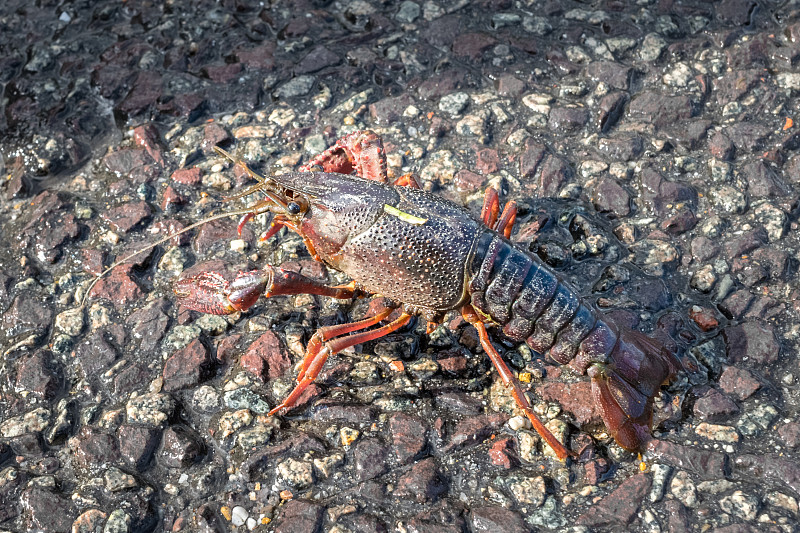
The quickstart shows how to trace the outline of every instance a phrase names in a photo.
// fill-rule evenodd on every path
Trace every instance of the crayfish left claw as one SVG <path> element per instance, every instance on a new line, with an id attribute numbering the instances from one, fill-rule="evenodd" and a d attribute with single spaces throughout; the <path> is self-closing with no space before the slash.
<path id="1" fill-rule="evenodd" d="M 241 273 L 231 282 L 218 272 L 204 272 L 185 278 L 179 279 L 174 286 L 174 292 L 184 306 L 190 309 L 209 314 L 224 315 L 246 310 L 253 305 L 265 290 L 268 280 L 263 271 L 254 271 Z"/>

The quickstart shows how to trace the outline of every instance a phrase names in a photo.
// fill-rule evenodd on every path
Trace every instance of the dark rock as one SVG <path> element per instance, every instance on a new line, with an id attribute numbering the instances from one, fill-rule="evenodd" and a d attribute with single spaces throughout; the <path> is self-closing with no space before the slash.
<path id="1" fill-rule="evenodd" d="M 450 46 L 461 32 L 461 18 L 457 15 L 447 15 L 434 20 L 425 29 L 420 32 L 420 36 L 431 45 L 442 48 Z"/>
<path id="2" fill-rule="evenodd" d="M 480 415 L 464 419 L 458 422 L 451 432 L 450 438 L 443 451 L 449 453 L 455 450 L 460 449 L 478 444 L 497 432 L 508 419 L 508 415 L 501 413 L 494 413 L 492 414 Z"/>
<path id="3" fill-rule="evenodd" d="M 780 344 L 774 332 L 772 324 L 765 324 L 754 321 L 724 328 L 723 335 L 727 349 L 728 361 L 733 364 L 742 363 L 758 368 L 763 368 L 778 360 L 780 355 Z"/>
<path id="4" fill-rule="evenodd" d="M 667 139 L 673 144 L 677 146 L 681 146 L 689 150 L 696 150 L 706 138 L 708 131 L 713 124 L 710 120 L 696 119 L 690 121 L 688 125 L 684 123 L 676 124 L 671 127 L 666 127 L 665 132 Z"/>
<path id="5" fill-rule="evenodd" d="M 481 62 L 488 50 L 496 44 L 497 40 L 490 35 L 480 32 L 470 32 L 468 33 L 459 33 L 456 37 L 452 45 L 452 51 L 456 56 L 463 57 L 471 61 Z"/>
<path id="6" fill-rule="evenodd" d="M 714 422 L 724 422 L 739 411 L 738 406 L 728 397 L 721 393 L 717 390 L 712 388 L 696 401 L 693 411 L 695 416 L 703 420 Z"/>
<path id="7" fill-rule="evenodd" d="M 11 305 L 2 317 L 2 324 L 3 334 L 6 339 L 24 335 L 45 333 L 49 327 L 52 319 L 52 308 L 44 303 L 42 298 L 29 291 L 24 291 L 15 297 Z"/>
<path id="8" fill-rule="evenodd" d="M 736 69 L 725 73 L 714 81 L 714 88 L 716 95 L 717 104 L 721 107 L 727 104 L 738 100 L 748 93 L 755 87 L 761 83 L 761 79 L 763 75 L 762 71 L 757 69 Z"/>
<path id="9" fill-rule="evenodd" d="M 592 506 L 591 511 L 585 513 L 578 517 L 577 524 L 592 527 L 617 526 L 625 526 L 631 523 L 650 488 L 652 480 L 649 474 L 641 473 L 630 477 L 624 481 L 612 492 L 596 504 Z"/>
<path id="10" fill-rule="evenodd" d="M 171 426 L 163 432 L 162 444 L 158 457 L 159 464 L 171 468 L 186 468 L 201 459 L 205 452 L 205 446 L 199 437 L 184 426 Z"/>
<path id="11" fill-rule="evenodd" d="M 664 220 L 660 225 L 661 229 L 670 234 L 675 235 L 681 234 L 693 228 L 697 223 L 697 219 L 693 211 L 687 209 L 683 209 Z"/>
<path id="12" fill-rule="evenodd" d="M 753 196 L 759 198 L 763 198 L 767 197 L 771 198 L 783 196 L 787 195 L 789 191 L 787 187 L 773 171 L 766 165 L 764 161 L 756 161 L 746 164 L 742 169 L 742 173 L 748 181 L 748 192 Z"/>
<path id="13" fill-rule="evenodd" d="M 27 485 L 28 479 L 28 475 L 25 471 L 5 470 L 6 478 L 0 485 L 0 523 L 4 523 L 16 517 L 20 514 L 20 495 Z M 9 454 L 4 452 L 0 457 L 4 457 Z M 2 445 L 4 449 L 8 451 L 8 446 Z M 14 475 L 7 475 L 14 471 Z"/>
<path id="14" fill-rule="evenodd" d="M 426 446 L 426 434 L 427 428 L 423 420 L 418 416 L 401 413 L 394 413 L 389 420 L 389 426 L 392 437 L 391 449 L 398 463 L 405 464 L 410 462 L 423 452 Z"/>
<path id="15" fill-rule="evenodd" d="M 609 465 L 607 460 L 603 458 L 599 458 L 587 462 L 584 466 L 584 480 L 587 485 L 597 485 L 602 479 L 604 475 L 609 469 Z"/>
<path id="16" fill-rule="evenodd" d="M 201 147 L 204 153 L 212 154 L 216 152 L 212 149 L 216 146 L 222 146 L 231 139 L 230 135 L 228 131 L 218 123 L 211 123 L 205 125 L 203 129 L 203 140 L 201 143 Z"/>
<path id="17" fill-rule="evenodd" d="M 736 473 L 743 477 L 751 482 L 761 482 L 771 484 L 776 482 L 789 488 L 796 494 L 800 495 L 800 464 L 793 458 L 777 456 L 770 454 L 765 455 L 743 454 L 737 457 L 735 461 Z"/>
<path id="18" fill-rule="evenodd" d="M 115 173 L 120 176 L 126 176 L 132 173 L 136 169 L 143 167 L 149 162 L 148 157 L 145 150 L 137 148 L 124 148 L 109 153 L 103 158 L 103 162 L 110 171 Z"/>
<path id="19" fill-rule="evenodd" d="M 50 263 L 55 262 L 61 255 L 60 247 L 76 237 L 80 234 L 80 228 L 74 215 L 70 213 L 65 214 L 55 213 L 46 218 L 44 224 L 44 231 L 38 232 L 35 236 L 35 243 L 36 255 L 41 259 Z"/>
<path id="20" fill-rule="evenodd" d="M 133 139 L 135 144 L 144 148 L 153 161 L 162 167 L 165 165 L 162 153 L 162 148 L 160 144 L 160 136 L 154 124 L 144 124 L 133 129 Z"/>
<path id="21" fill-rule="evenodd" d="M 198 231 L 193 243 L 193 247 L 196 253 L 202 254 L 208 251 L 213 247 L 226 243 L 237 234 L 236 222 L 232 220 L 215 220 L 204 224 Z M 215 270 L 225 270 L 225 264 L 221 269 L 214 266 L 221 263 L 215 262 L 208 262 L 194 265 L 190 272 L 194 272 L 198 269 Z M 246 225 L 243 231 L 242 238 L 248 241 L 253 233 L 249 225 Z M 182 275 L 189 276 L 188 272 Z"/>
<path id="22" fill-rule="evenodd" d="M 638 158 L 643 151 L 643 141 L 641 137 L 637 136 L 629 136 L 625 137 L 603 138 L 598 139 L 597 149 L 606 159 L 617 161 L 630 161 Z"/>
<path id="23" fill-rule="evenodd" d="M 515 449 L 515 441 L 509 437 L 497 439 L 491 446 L 488 453 L 491 463 L 496 466 L 509 469 L 519 463 L 518 455 Z"/>
<path id="24" fill-rule="evenodd" d="M 370 116 L 380 125 L 388 125 L 400 121 L 404 110 L 410 105 L 414 103 L 413 98 L 406 93 L 396 97 L 388 97 L 369 105 Z"/>
<path id="25" fill-rule="evenodd" d="M 748 153 L 753 153 L 761 148 L 770 134 L 772 130 L 764 125 L 752 122 L 740 122 L 731 126 L 725 130 L 737 149 L 737 154 Z"/>
<path id="26" fill-rule="evenodd" d="M 373 515 L 365 513 L 358 512 L 344 515 L 337 519 L 337 523 L 341 525 L 354 533 L 388 533 L 388 529 L 382 521 Z"/>
<path id="27" fill-rule="evenodd" d="M 716 5 L 716 14 L 724 23 L 736 26 L 742 26 L 751 25 L 753 12 L 757 7 L 757 2 L 754 0 L 723 0 Z"/>
<path id="28" fill-rule="evenodd" d="M 530 138 L 525 141 L 524 150 L 520 157 L 519 174 L 521 180 L 533 180 L 539 167 L 539 166 L 547 152 L 545 145 L 537 142 Z"/>
<path id="29" fill-rule="evenodd" d="M 161 436 L 161 431 L 155 428 L 128 424 L 123 424 L 117 431 L 120 453 L 123 459 L 138 471 L 141 472 L 145 470 L 157 447 Z"/>
<path id="30" fill-rule="evenodd" d="M 697 193 L 692 187 L 676 182 L 665 179 L 660 173 L 651 168 L 646 168 L 640 173 L 641 178 L 642 192 L 641 199 L 646 202 L 651 202 L 658 213 L 662 213 L 667 209 L 667 205 L 674 205 L 680 203 L 687 203 L 693 206 L 697 198 Z"/>
<path id="31" fill-rule="evenodd" d="M 169 392 L 195 386 L 210 376 L 213 370 L 213 364 L 208 350 L 199 339 L 195 339 L 185 347 L 177 351 L 165 362 L 163 372 L 164 382 L 163 389 Z"/>
<path id="32" fill-rule="evenodd" d="M 715 480 L 727 478 L 730 473 L 730 466 L 727 454 L 681 445 L 667 441 L 653 439 L 649 442 L 647 448 L 653 455 L 655 459 L 678 468 L 690 471 L 705 480 Z"/>
<path id="33" fill-rule="evenodd" d="M 410 518 L 407 523 L 407 529 L 408 533 L 462 533 L 467 530 L 467 525 L 459 509 L 448 502 L 443 505 L 441 509 L 429 510 L 424 510 L 420 513 Z"/>
<path id="34" fill-rule="evenodd" d="M 386 460 L 388 453 L 388 448 L 377 439 L 373 438 L 364 438 L 356 443 L 353 450 L 353 461 L 356 479 L 363 481 L 377 477 L 388 471 L 388 466 Z"/>
<path id="35" fill-rule="evenodd" d="M 141 352 L 146 353 L 152 352 L 157 348 L 164 337 L 170 322 L 170 318 L 167 312 L 171 304 L 168 300 L 162 298 L 149 303 L 145 308 L 132 312 L 126 321 L 127 324 L 132 326 L 131 332 L 134 339 L 138 340 L 138 345 Z"/>
<path id="36" fill-rule="evenodd" d="M 136 201 L 123 204 L 118 206 L 101 212 L 101 217 L 112 225 L 115 231 L 126 233 L 151 216 L 152 212 L 146 201 Z"/>
<path id="37" fill-rule="evenodd" d="M 46 350 L 38 350 L 34 353 L 21 357 L 17 362 L 16 390 L 21 391 L 29 391 L 43 399 L 52 400 L 59 388 L 60 384 L 59 374 L 60 370 L 51 353 Z"/>
<path id="38" fill-rule="evenodd" d="M 591 201 L 598 211 L 612 214 L 617 217 L 626 217 L 630 212 L 630 194 L 615 180 L 611 178 L 601 178 L 595 187 L 592 194 Z"/>
<path id="39" fill-rule="evenodd" d="M 276 378 L 281 376 L 288 370 L 291 365 L 291 361 L 281 341 L 273 331 L 268 331 L 263 334 L 248 347 L 247 351 L 240 360 L 240 364 L 247 369 L 257 377 L 263 380 Z"/>
<path id="40" fill-rule="evenodd" d="M 632 100 L 629 107 L 629 114 L 632 119 L 645 121 L 659 127 L 670 126 L 678 122 L 683 122 L 692 117 L 694 113 L 694 106 L 688 96 L 668 96 L 652 91 L 646 91 L 641 93 Z"/>
<path id="41" fill-rule="evenodd" d="M 503 97 L 507 97 L 518 98 L 525 90 L 526 86 L 525 82 L 512 75 L 501 75 L 496 82 L 496 89 L 498 94 Z"/>
<path id="42" fill-rule="evenodd" d="M 781 425 L 778 430 L 778 434 L 780 437 L 789 448 L 797 448 L 800 444 L 800 422 L 791 422 Z"/>
<path id="43" fill-rule="evenodd" d="M 618 92 L 611 92 L 601 98 L 595 120 L 595 127 L 599 132 L 606 133 L 612 129 L 623 115 L 625 106 L 628 100 L 628 93 Z"/>
<path id="44" fill-rule="evenodd" d="M 341 59 L 338 55 L 324 46 L 317 46 L 308 53 L 296 66 L 294 70 L 295 75 L 314 73 L 327 67 L 333 66 L 339 63 Z"/>
<path id="45" fill-rule="evenodd" d="M 295 456 L 301 456 L 311 451 L 321 454 L 327 453 L 324 445 L 318 440 L 306 434 L 290 434 L 285 439 L 276 444 L 259 447 L 248 453 L 240 468 L 247 482 L 265 478 L 273 473 L 274 466 L 280 459 L 290 455 Z"/>
<path id="46" fill-rule="evenodd" d="M 719 251 L 719 246 L 716 242 L 709 238 L 704 236 L 699 236 L 692 239 L 691 248 L 692 256 L 694 260 L 700 263 L 706 262 L 717 255 Z"/>
<path id="47" fill-rule="evenodd" d="M 741 258 L 735 258 L 732 265 L 731 272 L 735 275 L 736 279 L 746 287 L 750 288 L 760 283 L 768 278 L 768 271 L 758 263 Z"/>
<path id="48" fill-rule="evenodd" d="M 470 513 L 471 531 L 476 533 L 480 532 L 495 533 L 525 533 L 530 531 L 523 519 L 518 513 L 498 506 L 481 506 L 472 508 Z"/>
<path id="49" fill-rule="evenodd" d="M 587 381 L 580 381 L 571 383 L 552 381 L 547 381 L 536 388 L 536 392 L 544 400 L 558 403 L 564 410 L 572 414 L 576 425 L 582 427 L 588 424 L 601 424 L 602 420 L 597 402 L 594 401 L 591 389 L 591 383 Z"/>
<path id="50" fill-rule="evenodd" d="M 454 184 L 459 192 L 474 192 L 479 190 L 482 188 L 484 181 L 484 177 L 467 169 L 461 169 L 454 175 Z"/>
<path id="51" fill-rule="evenodd" d="M 19 502 L 25 516 L 29 531 L 67 532 L 71 530 L 72 523 L 79 514 L 70 500 L 46 489 L 34 486 L 27 489 L 21 494 Z"/>
<path id="52" fill-rule="evenodd" d="M 363 424 L 377 421 L 377 411 L 374 407 L 349 403 L 342 403 L 327 399 L 316 403 L 311 409 L 309 415 L 312 420 L 323 422 L 341 421 L 352 424 Z"/>
<path id="53" fill-rule="evenodd" d="M 155 371 L 143 364 L 135 363 L 126 367 L 117 373 L 114 377 L 112 391 L 115 398 L 121 400 L 125 398 L 132 392 L 146 389 L 148 384 L 154 376 Z"/>
<path id="54" fill-rule="evenodd" d="M 321 526 L 324 510 L 323 506 L 302 500 L 292 500 L 287 502 L 276 521 L 275 530 L 276 533 L 310 533 L 317 532 Z"/>
<path id="55" fill-rule="evenodd" d="M 81 470 L 92 473 L 108 467 L 120 460 L 120 454 L 117 440 L 114 435 L 98 428 L 90 426 L 84 426 L 79 431 L 76 436 L 69 441 L 69 445 L 72 450 L 72 457 L 74 465 Z"/>
<path id="56" fill-rule="evenodd" d="M 690 518 L 686 508 L 677 500 L 668 500 L 665 504 L 667 512 L 669 533 L 689 533 L 693 531 Z"/>
<path id="57" fill-rule="evenodd" d="M 241 63 L 229 63 L 227 64 L 217 64 L 204 66 L 202 70 L 211 81 L 224 84 L 230 83 L 238 77 L 239 77 L 243 69 Z"/>
<path id="58" fill-rule="evenodd" d="M 753 251 L 750 255 L 753 261 L 765 266 L 768 270 L 770 278 L 774 280 L 786 280 L 792 269 L 792 261 L 788 252 L 774 247 L 764 246 Z"/>
<path id="59" fill-rule="evenodd" d="M 194 167 L 189 169 L 177 169 L 171 176 L 171 178 L 174 182 L 190 186 L 196 186 L 200 184 L 202 180 L 202 170 L 198 167 Z"/>
<path id="60" fill-rule="evenodd" d="M 738 319 L 742 318 L 754 299 L 753 295 L 746 288 L 735 292 L 731 294 L 719 305 L 719 309 L 725 314 L 731 318 Z"/>
<path id="61" fill-rule="evenodd" d="M 162 95 L 162 77 L 158 72 L 152 71 L 141 71 L 137 76 L 131 90 L 122 102 L 116 106 L 118 110 L 133 116 L 137 115 L 155 104 Z"/>
<path id="62" fill-rule="evenodd" d="M 723 391 L 734 396 L 741 401 L 745 400 L 757 391 L 761 387 L 761 383 L 749 371 L 733 366 L 729 366 L 724 369 L 719 381 L 719 384 Z"/>
<path id="63" fill-rule="evenodd" d="M 446 410 L 454 413 L 471 416 L 479 415 L 483 410 L 483 403 L 474 397 L 462 392 L 452 392 L 448 391 L 435 395 L 434 402 L 437 408 Z"/>
<path id="64" fill-rule="evenodd" d="M 106 341 L 101 331 L 97 330 L 91 334 L 89 338 L 83 341 L 75 348 L 74 353 L 80 363 L 84 376 L 88 379 L 93 379 L 97 377 L 105 370 L 110 367 L 117 357 L 117 352 L 115 348 Z"/>
<path id="65" fill-rule="evenodd" d="M 435 459 L 430 457 L 420 461 L 412 466 L 410 470 L 398 479 L 394 490 L 392 494 L 396 498 L 413 500 L 420 504 L 428 504 L 435 501 L 447 491 L 447 484 L 439 472 Z"/>
<path id="66" fill-rule="evenodd" d="M 465 71 L 458 69 L 450 68 L 434 75 L 421 81 L 417 87 L 417 92 L 420 98 L 430 101 L 439 99 L 446 94 L 450 94 L 459 89 L 465 82 L 466 78 Z"/>
<path id="67" fill-rule="evenodd" d="M 539 176 L 538 185 L 535 189 L 537 196 L 542 198 L 553 197 L 557 196 L 560 191 L 573 175 L 573 171 L 567 162 L 562 158 L 552 155 L 547 155 L 541 166 L 541 172 Z"/>
<path id="68" fill-rule="evenodd" d="M 16 436 L 9 439 L 8 443 L 12 452 L 16 455 L 21 457 L 39 459 L 46 451 L 41 433 L 37 431 Z"/>
<path id="69" fill-rule="evenodd" d="M 467 368 L 467 356 L 459 349 L 454 350 L 447 350 L 438 352 L 436 360 L 443 372 L 453 375 L 462 375 Z"/>
<path id="70" fill-rule="evenodd" d="M 573 135 L 582 129 L 589 119 L 589 113 L 588 109 L 580 107 L 554 107 L 550 112 L 548 119 L 548 128 L 554 132 L 565 135 Z"/>
<path id="71" fill-rule="evenodd" d="M 757 228 L 747 231 L 725 243 L 723 248 L 726 258 L 732 259 L 748 253 L 758 248 L 767 242 L 768 238 L 765 228 L 758 227 Z"/>
<path id="72" fill-rule="evenodd" d="M 716 131 L 709 140 L 709 150 L 712 156 L 719 160 L 725 161 L 729 161 L 733 160 L 735 152 L 735 147 L 732 141 L 720 131 Z"/>
<path id="73" fill-rule="evenodd" d="M 499 156 L 497 150 L 487 148 L 486 149 L 482 149 L 476 152 L 476 170 L 482 174 L 485 175 L 493 173 L 497 171 L 499 167 Z"/>
<path id="74" fill-rule="evenodd" d="M 632 72 L 632 68 L 616 62 L 600 60 L 602 61 L 591 61 L 586 68 L 586 73 L 588 77 L 604 83 L 613 88 L 623 91 L 627 91 L 629 85 Z"/>
<path id="75" fill-rule="evenodd" d="M 262 41 L 262 43 L 250 48 L 241 48 L 236 50 L 235 54 L 238 61 L 250 69 L 270 70 L 274 68 L 275 62 L 274 57 L 274 53 L 276 46 L 274 42 L 268 41 Z"/>

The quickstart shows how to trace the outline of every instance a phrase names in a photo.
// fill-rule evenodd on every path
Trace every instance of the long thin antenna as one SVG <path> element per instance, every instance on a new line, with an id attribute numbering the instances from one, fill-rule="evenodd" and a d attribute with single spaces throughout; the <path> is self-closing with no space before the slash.
<path id="1" fill-rule="evenodd" d="M 104 270 L 94 278 L 81 299 L 80 309 L 84 308 L 88 298 L 92 290 L 99 281 L 115 268 L 126 263 L 141 253 L 148 251 L 163 243 L 168 241 L 186 232 L 212 221 L 233 216 L 245 215 L 253 212 L 253 208 L 244 208 L 211 215 L 180 230 L 164 237 L 134 252 L 115 262 Z"/>

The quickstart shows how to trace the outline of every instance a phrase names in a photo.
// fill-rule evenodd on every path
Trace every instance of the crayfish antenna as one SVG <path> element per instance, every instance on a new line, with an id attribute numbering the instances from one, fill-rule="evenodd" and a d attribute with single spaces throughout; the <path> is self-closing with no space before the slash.
<path id="1" fill-rule="evenodd" d="M 230 217 L 246 215 L 252 211 L 249 207 L 211 215 L 180 230 L 164 237 L 116 261 L 94 277 L 82 297 L 80 302 L 79 309 L 84 309 L 92 290 L 99 281 L 117 267 L 128 262 L 135 257 L 142 253 L 150 250 L 180 235 L 212 221 Z"/>

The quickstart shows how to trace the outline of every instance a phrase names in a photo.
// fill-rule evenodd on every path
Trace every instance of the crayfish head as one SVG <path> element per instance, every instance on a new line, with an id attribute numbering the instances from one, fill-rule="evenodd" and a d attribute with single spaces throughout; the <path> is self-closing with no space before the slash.
<path id="1" fill-rule="evenodd" d="M 393 188 L 371 180 L 366 180 L 356 176 L 321 172 L 296 172 L 274 177 L 276 182 L 307 199 L 307 208 L 293 223 L 297 232 L 303 237 L 311 252 L 315 254 L 324 262 L 333 268 L 337 268 L 345 245 L 374 224 L 384 212 L 384 205 L 397 203 L 397 194 Z"/>

